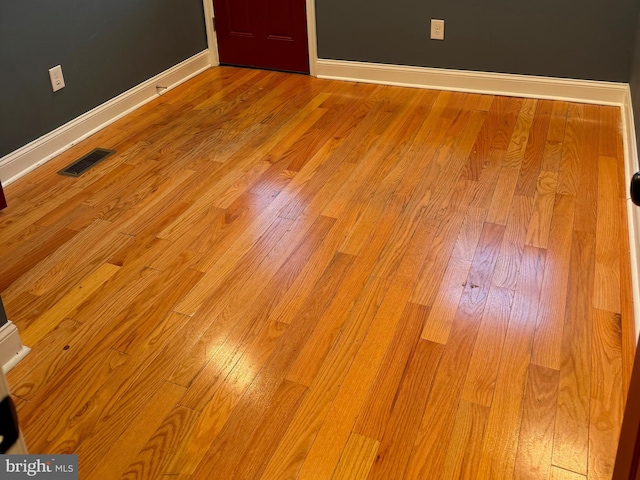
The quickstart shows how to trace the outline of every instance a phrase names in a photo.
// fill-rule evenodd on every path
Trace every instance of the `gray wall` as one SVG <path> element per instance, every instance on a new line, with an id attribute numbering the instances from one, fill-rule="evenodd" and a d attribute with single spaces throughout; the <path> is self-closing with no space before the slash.
<path id="1" fill-rule="evenodd" d="M 8 321 L 4 308 L 1 297 L 0 298 L 0 327 L 1 327 L 9 322 Z"/>
<path id="2" fill-rule="evenodd" d="M 394 0 L 317 0 L 318 50 L 320 58 L 510 73 L 624 82 L 628 82 L 639 0 Z M 429 21 L 432 17 L 445 19 L 445 42 L 429 40 Z"/>
<path id="3" fill-rule="evenodd" d="M 640 17 L 638 17 L 638 21 L 636 31 L 635 47 L 633 52 L 632 67 L 629 81 L 631 92 L 633 107 L 637 143 L 640 147 Z M 638 165 L 638 170 L 640 170 L 640 165 Z"/>
<path id="4" fill-rule="evenodd" d="M 202 0 L 34 0 L 30 1 L 0 0 L 0 157 L 5 155 L 178 63 L 207 48 Z M 58 64 L 62 66 L 67 87 L 53 94 L 47 70 Z"/>

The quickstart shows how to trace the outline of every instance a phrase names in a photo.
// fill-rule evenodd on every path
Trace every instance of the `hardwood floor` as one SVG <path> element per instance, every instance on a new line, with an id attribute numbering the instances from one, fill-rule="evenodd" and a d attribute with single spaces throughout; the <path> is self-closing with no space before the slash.
<path id="1" fill-rule="evenodd" d="M 405 479 L 610 478 L 633 357 L 633 326 L 619 110 L 613 107 L 325 81 L 298 75 L 220 67 L 208 71 L 122 119 L 6 188 L 9 207 L 0 213 L 0 291 L 10 317 L 33 352 L 8 374 L 29 451 L 78 454 L 82 479 Z M 118 153 L 76 180 L 54 173 L 94 147 L 113 148 Z"/>

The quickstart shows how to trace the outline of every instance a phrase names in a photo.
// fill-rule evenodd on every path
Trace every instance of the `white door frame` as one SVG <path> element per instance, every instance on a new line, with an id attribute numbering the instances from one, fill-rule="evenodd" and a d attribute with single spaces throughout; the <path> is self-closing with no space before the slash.
<path id="1" fill-rule="evenodd" d="M 315 15 L 315 0 L 305 0 L 306 4 L 307 28 L 310 76 L 317 76 L 316 67 L 318 59 L 317 52 L 316 13 Z M 217 66 L 220 64 L 219 59 L 218 47 L 216 33 L 213 27 L 214 17 L 213 0 L 203 0 L 207 38 L 209 57 L 209 61 L 212 66 Z"/>
<path id="2" fill-rule="evenodd" d="M 315 8 L 315 0 L 306 0 L 307 26 L 309 61 L 310 75 L 316 77 L 317 77 L 316 69 L 318 60 L 317 49 L 316 13 Z"/>
<path id="3" fill-rule="evenodd" d="M 205 17 L 205 21 L 208 49 L 209 62 L 212 66 L 216 66 L 220 65 L 219 58 L 217 40 L 216 34 L 214 30 L 214 19 L 213 0 L 203 0 L 204 13 Z"/>

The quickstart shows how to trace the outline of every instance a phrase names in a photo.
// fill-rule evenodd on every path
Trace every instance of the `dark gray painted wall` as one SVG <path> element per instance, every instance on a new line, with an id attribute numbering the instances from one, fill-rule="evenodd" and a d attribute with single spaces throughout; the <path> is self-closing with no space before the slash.
<path id="1" fill-rule="evenodd" d="M 8 321 L 4 308 L 1 297 L 0 298 L 0 327 L 1 327 L 9 322 Z"/>
<path id="2" fill-rule="evenodd" d="M 418 0 L 317 0 L 318 50 L 320 58 L 497 72 L 624 82 L 628 82 L 638 8 L 638 0 Z M 445 19 L 445 42 L 429 40 L 429 21 L 432 17 Z"/>
<path id="3" fill-rule="evenodd" d="M 5 155 L 174 65 L 207 48 L 202 0 L 54 0 L 11 1 L 3 0 L 0 4 L 0 157 Z M 47 69 L 62 64 L 66 85 L 62 91 L 52 93 Z"/>
<path id="4" fill-rule="evenodd" d="M 629 81 L 633 106 L 634 118 L 636 133 L 637 145 L 640 146 L 640 17 L 639 15 L 636 31 L 635 48 L 634 48 L 631 73 Z M 640 165 L 638 165 L 638 169 L 640 170 Z"/>

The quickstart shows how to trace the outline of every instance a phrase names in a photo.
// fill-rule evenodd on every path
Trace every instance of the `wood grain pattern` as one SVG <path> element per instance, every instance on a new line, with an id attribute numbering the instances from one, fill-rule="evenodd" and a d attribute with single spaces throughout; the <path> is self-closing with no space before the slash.
<path id="1" fill-rule="evenodd" d="M 130 241 L 130 237 L 111 231 L 111 223 L 101 220 L 97 220 L 47 258 L 16 281 L 5 291 L 8 299 L 12 298 L 13 292 L 27 284 L 31 287 L 29 291 L 39 296 L 47 293 L 58 286 L 61 281 L 69 282 L 73 279 L 78 279 L 82 278 L 92 271 L 92 267 L 106 261 L 112 253 Z M 85 259 L 83 263 L 78 262 L 81 257 Z"/>
<path id="2" fill-rule="evenodd" d="M 519 174 L 519 170 L 511 168 L 503 168 L 500 172 L 489 210 L 487 216 L 487 222 L 493 223 L 501 225 L 505 225 L 511 208 L 511 203 L 514 195 L 515 189 Z"/>
<path id="3" fill-rule="evenodd" d="M 361 409 L 354 431 L 366 437 L 382 441 L 383 434 L 392 412 L 394 405 L 397 400 L 397 393 L 401 383 L 406 365 L 416 346 L 419 336 L 418 331 L 422 326 L 429 311 L 427 307 L 409 303 L 405 309 L 400 324 L 388 349 L 365 402 Z"/>
<path id="4" fill-rule="evenodd" d="M 505 165 L 507 168 L 519 170 L 522 164 L 530 135 L 535 113 L 538 106 L 538 100 L 532 99 L 525 99 L 522 104 L 505 157 Z"/>
<path id="5" fill-rule="evenodd" d="M 265 470 L 272 455 L 284 456 L 288 461 L 297 458 L 300 451 L 304 452 L 315 433 L 314 428 L 318 426 L 334 398 L 341 379 L 343 378 L 355 355 L 354 345 L 359 345 L 371 321 L 386 290 L 387 282 L 372 278 L 349 315 L 344 330 L 329 353 L 315 379 L 296 411 L 291 413 L 291 418 L 278 443 L 286 445 L 290 448 L 277 451 L 276 446 L 272 446 L 271 455 L 265 458 L 260 470 Z M 244 445 L 244 435 L 239 434 L 245 429 L 249 430 L 256 427 L 250 416 L 244 415 L 237 418 L 242 424 L 229 423 L 235 428 L 229 428 L 227 445 L 218 449 L 225 454 L 219 456 L 220 460 L 215 464 L 216 471 L 226 472 L 226 466 L 233 463 L 234 453 L 229 446 L 239 444 Z M 256 405 L 248 404 L 247 408 L 256 409 Z M 261 394 L 265 392 L 255 392 Z"/>
<path id="6" fill-rule="evenodd" d="M 86 300 L 110 278 L 118 271 L 120 267 L 108 263 L 102 265 L 88 277 L 82 281 L 54 305 L 43 315 L 38 318 L 25 329 L 21 333 L 21 338 L 28 344 L 34 344 L 41 340 L 52 330 L 57 326 L 58 322 L 67 317 L 73 316 L 76 308 Z"/>
<path id="7" fill-rule="evenodd" d="M 485 220 L 487 219 L 487 210 L 474 207 L 469 207 L 467 211 L 457 239 L 456 240 L 455 247 L 450 256 L 471 262 L 475 253 Z"/>
<path id="8" fill-rule="evenodd" d="M 504 236 L 494 274 L 492 280 L 492 284 L 503 288 L 514 289 L 526 240 L 527 225 L 531 218 L 533 210 L 533 202 L 531 197 L 516 195 L 513 198 Z"/>
<path id="9" fill-rule="evenodd" d="M 598 168 L 599 176 L 598 187 L 596 239 L 596 263 L 594 283 L 593 302 L 594 307 L 616 313 L 621 313 L 620 298 L 620 251 L 618 247 L 621 242 L 621 216 L 619 210 L 621 205 L 618 199 L 617 168 L 615 158 L 605 157 L 598 157 Z"/>
<path id="10" fill-rule="evenodd" d="M 557 187 L 557 173 L 549 171 L 541 171 L 538 180 L 534 203 L 534 210 L 527 229 L 526 244 L 534 247 L 547 248 L 549 235 L 553 213 L 553 209 L 555 198 L 555 194 Z"/>
<path id="11" fill-rule="evenodd" d="M 484 167 L 485 160 L 490 151 L 492 141 L 493 141 L 499 123 L 501 119 L 501 110 L 506 100 L 504 97 L 495 97 L 487 111 L 487 117 L 477 137 L 467 160 L 464 171 L 464 178 L 473 181 L 477 181 Z"/>
<path id="12" fill-rule="evenodd" d="M 19 397 L 25 402 L 32 397 L 42 383 L 46 382 L 64 361 L 66 355 L 61 354 L 69 344 L 69 339 L 73 337 L 81 325 L 71 319 L 66 318 L 57 323 L 56 327 L 49 331 L 46 337 L 39 342 L 31 344 L 32 351 L 28 357 L 23 360 L 24 368 L 19 371 L 14 370 L 8 373 L 8 378 L 12 386 L 12 394 Z"/>
<path id="13" fill-rule="evenodd" d="M 559 372 L 532 364 L 529 368 L 523 406 L 522 420 L 518 443 L 518 450 L 515 467 L 514 478 L 522 479 L 531 478 L 549 478 L 550 473 L 555 417 L 558 396 Z"/>
<path id="14" fill-rule="evenodd" d="M 346 445 L 335 473 L 331 479 L 337 480 L 366 479 L 376 457 L 379 446 L 379 442 L 361 435 L 353 433 L 350 437 Z"/>
<path id="15" fill-rule="evenodd" d="M 572 246 L 572 230 L 575 207 L 575 198 L 557 194 L 546 259 L 544 282 L 544 291 L 548 293 L 542 298 L 536 322 L 536 331 L 532 357 L 533 363 L 559 371 L 562 351 L 562 334 L 564 326 L 564 314 L 566 307 L 567 295 L 570 267 L 570 254 Z"/>
<path id="16" fill-rule="evenodd" d="M 136 457 L 132 459 L 122 475 L 125 478 L 165 478 L 163 474 L 158 476 L 158 472 L 168 472 L 166 464 L 181 439 L 189 435 L 194 424 L 198 417 L 198 413 L 188 409 L 174 404 L 172 409 L 162 420 L 160 425 L 149 438 L 144 446 L 137 452 Z M 168 478 L 180 478 L 179 474 L 167 473 Z"/>
<path id="17" fill-rule="evenodd" d="M 421 335 L 421 338 L 439 343 L 446 344 L 447 342 L 460 299 L 466 286 L 468 276 L 471 265 L 471 260 L 461 260 L 452 256 L 439 288 L 433 305 L 424 325 Z"/>
<path id="18" fill-rule="evenodd" d="M 584 122 L 584 110 L 585 106 L 571 103 L 568 108 L 561 160 L 559 164 L 559 172 L 557 193 L 565 195 L 576 196 L 578 188 L 577 185 L 582 150 L 580 143 L 586 129 Z"/>
<path id="19" fill-rule="evenodd" d="M 58 230 L 49 229 L 41 235 L 33 240 L 38 245 L 23 244 L 24 249 L 16 249 L 15 252 L 7 252 L 9 255 L 2 257 L 2 269 L 0 279 L 0 287 L 3 291 L 23 275 L 27 271 L 39 264 L 59 248 L 73 238 L 79 232 L 66 228 Z M 5 294 L 5 302 L 10 302 L 11 298 Z"/>
<path id="20" fill-rule="evenodd" d="M 319 240 L 333 225 L 334 220 L 321 217 L 314 224 L 304 240 L 288 258 L 286 263 L 278 269 L 274 277 L 265 285 L 263 290 L 251 289 L 251 293 L 260 293 L 247 298 L 239 295 L 237 301 L 207 312 L 209 316 L 219 311 L 219 321 L 207 330 L 199 343 L 199 352 L 204 351 L 202 358 L 188 358 L 179 373 L 172 376 L 173 381 L 177 381 L 181 377 L 189 380 L 189 389 L 181 404 L 200 411 L 238 362 L 244 362 L 248 349 L 254 353 L 265 349 L 267 355 L 277 338 L 269 336 L 269 327 L 274 325 L 265 321 L 271 306 L 278 301 L 283 292 L 300 271 Z M 266 280 L 263 276 L 255 276 L 258 282 Z M 188 372 L 197 372 L 195 377 L 190 378 Z M 210 378 L 217 378 L 213 383 Z"/>
<path id="21" fill-rule="evenodd" d="M 244 479 L 260 477 L 267 465 L 268 459 L 272 456 L 280 440 L 285 433 L 307 391 L 307 387 L 290 382 L 285 380 L 274 397 L 249 442 L 242 438 L 244 451 L 233 474 L 233 478 Z"/>
<path id="22" fill-rule="evenodd" d="M 615 458 L 615 452 L 620 433 L 620 426 L 624 410 L 624 399 L 620 392 L 624 392 L 621 387 L 623 383 L 622 374 L 622 352 L 620 322 L 620 316 L 610 312 L 594 309 L 593 314 L 593 329 L 592 336 L 590 414 L 589 431 L 589 451 L 588 474 L 589 478 L 600 479 L 611 478 L 613 471 L 613 464 L 610 459 Z"/>
<path id="23" fill-rule="evenodd" d="M 475 344 L 474 351 L 469 367 L 462 396 L 463 399 L 481 406 L 490 407 L 492 402 L 493 393 L 500 363 L 503 344 L 506 334 L 513 297 L 513 291 L 496 287 L 492 287 L 490 291 L 482 321 Z"/>
<path id="24" fill-rule="evenodd" d="M 598 170 L 598 142 L 599 138 L 600 108 L 595 105 L 585 105 L 584 114 L 582 140 L 579 144 L 580 163 L 576 181 L 578 186 L 576 197 L 576 203 L 577 207 L 574 220 L 574 230 L 596 234 L 597 223 L 598 195 L 598 185 L 601 180 L 587 171 L 594 172 Z"/>
<path id="25" fill-rule="evenodd" d="M 406 472 L 407 478 L 420 478 L 428 474 L 440 475 L 445 461 L 446 451 L 440 448 L 441 442 L 449 440 L 454 425 L 457 408 L 473 352 L 473 348 L 489 292 L 491 277 L 504 231 L 504 227 L 486 223 L 475 255 L 466 285 L 455 316 L 449 341 L 445 347 L 433 384 Z"/>
<path id="26" fill-rule="evenodd" d="M 452 440 L 449 445 L 443 471 L 440 478 L 475 479 L 477 472 L 486 423 L 488 418 L 489 409 L 473 403 L 461 400 L 452 433 Z"/>
<path id="27" fill-rule="evenodd" d="M 424 228 L 418 229 L 415 241 L 411 243 L 377 311 L 365 338 L 360 346 L 348 372 L 327 414 L 327 419 L 334 417 L 345 419 L 338 423 L 325 421 L 319 430 L 299 473 L 299 478 L 324 476 L 329 477 L 338 463 L 340 452 L 346 443 L 356 417 L 386 349 L 400 321 L 402 311 L 408 300 L 412 285 L 410 279 L 415 277 L 426 255 L 423 245 L 425 236 L 429 235 L 429 222 L 424 222 Z"/>
<path id="28" fill-rule="evenodd" d="M 443 277 L 445 273 L 451 258 L 451 251 L 455 248 L 454 243 L 459 234 L 460 229 L 464 220 L 465 212 L 463 208 L 451 208 L 443 221 L 436 224 L 437 228 L 433 239 L 431 243 L 425 263 L 420 273 L 420 277 L 415 287 L 410 300 L 415 303 L 417 303 L 427 306 L 432 306 L 438 292 L 437 286 Z"/>
<path id="29" fill-rule="evenodd" d="M 339 461 L 340 455 L 350 435 L 358 413 L 382 360 L 386 348 L 393 337 L 409 294 L 405 285 L 394 282 L 389 289 L 373 320 L 366 337 L 360 347 L 333 403 L 298 474 L 298 478 L 330 478 Z"/>
<path id="30" fill-rule="evenodd" d="M 420 339 L 412 352 L 410 363 L 403 376 L 389 419 L 381 439 L 377 455 L 368 477 L 372 479 L 402 478 L 411 454 L 411 447 L 416 439 L 420 426 L 415 420 L 423 414 L 435 374 L 444 349 L 442 345 Z"/>
<path id="31" fill-rule="evenodd" d="M 173 409 L 176 402 L 184 392 L 184 388 L 166 382 L 121 436 L 120 441 L 114 444 L 94 469 L 83 467 L 83 475 L 90 475 L 99 478 L 107 478 L 111 476 L 122 475 L 130 463 L 144 447 L 146 443 L 153 434 L 166 415 Z"/>
<path id="32" fill-rule="evenodd" d="M 477 104 L 476 104 L 475 108 L 479 110 L 488 111 L 491 107 L 492 104 L 495 99 L 495 96 L 489 95 L 482 95 L 479 99 Z"/>
<path id="33" fill-rule="evenodd" d="M 553 451 L 553 464 L 581 474 L 587 474 L 588 466 L 590 393 L 591 387 L 590 362 L 592 343 L 593 313 L 588 301 L 593 292 L 595 241 L 593 234 L 581 232 L 574 232 L 573 236 L 568 294 L 563 334 L 562 360 L 560 367 L 560 381 Z"/>
<path id="34" fill-rule="evenodd" d="M 339 286 L 353 260 L 352 256 L 336 252 L 332 261 L 317 284 L 303 307 L 303 312 L 295 321 L 296 328 L 288 328 L 283 333 L 281 328 L 272 335 L 274 340 L 252 360 L 258 365 L 242 362 L 238 363 L 234 367 L 214 391 L 210 401 L 205 404 L 198 422 L 194 428 L 194 436 L 205 439 L 220 436 L 212 447 L 206 442 L 185 442 L 171 465 L 182 464 L 181 472 L 199 475 L 210 470 L 210 465 L 214 464 L 224 451 L 214 447 L 230 435 L 235 436 L 240 429 L 236 422 L 246 428 L 253 426 L 254 415 L 243 413 L 259 408 L 269 401 L 285 377 L 290 365 L 298 356 L 301 346 L 305 344 Z M 291 468 L 287 461 L 290 450 L 281 449 L 274 454 L 264 475 L 269 475 L 269 468 L 279 452 L 285 458 L 273 468 Z M 217 454 L 205 456 L 210 447 Z M 256 377 L 258 372 L 265 370 L 270 373 Z M 304 444 L 306 438 L 292 440 Z M 302 423 L 301 428 L 308 429 L 307 425 Z M 246 389 L 248 397 L 242 397 Z"/>
<path id="35" fill-rule="evenodd" d="M 542 288 L 542 279 L 544 271 L 544 252 L 530 247 L 525 247 L 513 302 L 496 382 L 492 406 L 487 423 L 478 470 L 478 478 L 511 478 L 514 472 L 527 373 L 529 365 L 535 325 L 533 320 L 536 316 Z"/>
<path id="36" fill-rule="evenodd" d="M 570 471 L 560 468 L 553 466 L 551 469 L 551 480 L 585 480 L 587 477 L 583 475 Z"/>
<path id="37" fill-rule="evenodd" d="M 148 269 L 137 272 L 122 285 L 127 286 L 115 295 L 107 288 L 109 284 L 98 293 L 97 298 L 107 291 L 106 297 L 113 297 L 113 304 L 103 303 L 96 298 L 90 303 L 102 306 L 99 309 L 103 316 L 95 314 L 96 323 L 77 321 L 83 319 L 76 314 L 74 320 L 78 327 L 74 329 L 72 335 L 67 336 L 65 343 L 68 349 L 51 349 L 43 353 L 46 357 L 46 369 L 34 369 L 23 373 L 20 389 L 27 388 L 29 397 L 38 398 L 37 402 L 32 402 L 31 407 L 48 405 L 52 408 L 65 402 L 53 395 L 64 379 L 71 382 L 87 373 L 80 367 L 90 359 L 105 356 L 111 347 L 111 343 L 122 330 L 127 328 L 127 323 L 111 325 L 105 319 L 118 318 L 126 318 L 129 312 L 135 308 L 132 304 L 134 298 L 138 295 L 152 282 L 158 278 L 158 272 Z M 131 321 L 135 322 L 137 316 L 131 314 Z M 86 304 L 82 304 L 78 310 L 83 311 Z M 66 408 L 73 408 L 70 404 Z"/>
<path id="38" fill-rule="evenodd" d="M 519 175 L 516 187 L 516 194 L 522 196 L 534 196 L 536 189 L 536 178 L 542 166 L 543 158 L 554 102 L 545 100 L 540 100 L 537 105 L 536 112 L 531 128 L 523 160 L 519 169 Z"/>
<path id="39" fill-rule="evenodd" d="M 77 429 L 69 429 L 69 425 L 55 441 L 49 443 L 48 447 L 55 451 L 63 444 L 70 448 L 75 442 L 79 444 L 77 448 L 78 454 L 82 455 L 88 468 L 98 463 L 106 453 L 108 445 L 100 440 L 105 437 L 116 438 L 123 434 L 149 400 L 162 386 L 180 355 L 184 354 L 181 342 L 175 336 L 165 335 L 157 343 L 159 349 L 155 350 L 146 345 L 142 350 L 147 355 L 141 354 L 119 371 L 119 375 L 115 375 L 88 401 L 88 407 L 81 410 L 81 414 L 76 416 L 79 421 L 76 425 Z M 173 328 L 182 329 L 187 343 L 192 342 L 187 331 L 188 318 L 179 316 L 179 322 Z M 93 428 L 101 430 L 104 436 L 94 435 Z"/>
<path id="40" fill-rule="evenodd" d="M 8 207 L 0 212 L 0 289 L 8 314 L 33 352 L 8 374 L 30 452 L 79 454 L 82 477 L 106 479 L 411 479 L 610 478 L 635 345 L 627 234 L 623 156 L 619 110 L 614 107 L 333 81 L 277 72 L 216 66 L 103 129 L 6 188 Z M 55 174 L 73 159 L 95 147 L 114 148 L 117 153 L 77 179 Z"/>
<path id="41" fill-rule="evenodd" d="M 562 156 L 568 107 L 568 102 L 557 101 L 553 105 L 552 115 L 549 122 L 549 127 L 545 144 L 541 168 L 544 171 L 558 172 L 560 165 Z"/>

